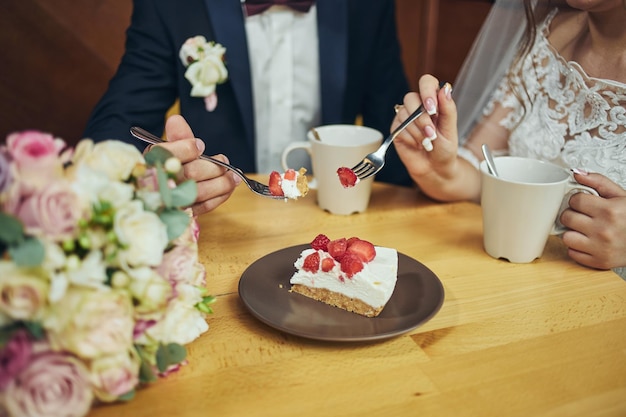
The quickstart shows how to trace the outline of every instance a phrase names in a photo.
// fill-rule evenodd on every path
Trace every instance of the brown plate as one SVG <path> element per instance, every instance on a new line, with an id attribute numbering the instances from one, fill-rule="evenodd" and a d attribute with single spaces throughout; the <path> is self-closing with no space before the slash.
<path id="1" fill-rule="evenodd" d="M 289 281 L 295 270 L 294 263 L 301 252 L 310 245 L 304 244 L 283 249 L 269 254 L 251 264 L 244 272 L 239 282 L 239 294 L 244 304 L 255 317 L 269 326 L 290 334 L 312 339 L 331 341 L 366 341 L 386 339 L 405 333 L 425 323 L 439 311 L 444 299 L 444 290 L 441 282 L 434 273 L 421 263 L 403 254 L 398 253 L 398 278 L 394 292 L 380 315 L 374 318 L 369 318 L 328 305 L 289 291 L 290 285 Z"/>

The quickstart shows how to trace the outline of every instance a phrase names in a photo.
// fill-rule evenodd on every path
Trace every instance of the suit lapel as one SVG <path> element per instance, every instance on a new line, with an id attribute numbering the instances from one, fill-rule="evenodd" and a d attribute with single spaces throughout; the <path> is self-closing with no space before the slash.
<path id="1" fill-rule="evenodd" d="M 347 77 L 348 45 L 348 0 L 317 0 L 318 35 L 319 39 L 319 50 L 322 115 L 322 123 L 338 123 L 342 118 L 344 99 L 344 92 L 346 87 Z"/>
<path id="2" fill-rule="evenodd" d="M 229 81 L 232 86 L 244 124 L 246 135 L 246 139 L 254 150 L 254 120 L 252 96 L 252 88 L 247 43 L 241 2 L 237 0 L 204 0 L 206 5 L 216 40 L 226 48 L 226 65 L 229 72 Z"/>

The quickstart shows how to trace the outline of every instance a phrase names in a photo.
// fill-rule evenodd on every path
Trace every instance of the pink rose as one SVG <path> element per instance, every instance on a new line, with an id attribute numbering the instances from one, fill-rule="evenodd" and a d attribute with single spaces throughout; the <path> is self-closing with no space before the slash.
<path id="1" fill-rule="evenodd" d="M 26 331 L 22 330 L 18 330 L 13 336 L 9 342 L 0 351 L 0 390 L 4 390 L 12 379 L 27 365 L 32 353 L 32 345 L 30 340 Z"/>
<path id="2" fill-rule="evenodd" d="M 199 239 L 200 232 L 200 228 L 199 224 L 197 220 L 197 217 L 193 216 L 190 223 L 189 228 L 192 237 L 192 241 L 193 243 L 197 243 Z"/>
<path id="3" fill-rule="evenodd" d="M 204 286 L 204 270 L 198 267 L 202 266 L 197 261 L 197 253 L 192 247 L 186 246 L 176 246 L 164 254 L 162 264 L 157 268 L 157 272 L 171 283 L 175 290 L 177 283 L 185 283 L 198 286 Z"/>
<path id="4" fill-rule="evenodd" d="M 151 327 L 155 325 L 158 322 L 154 319 L 150 320 L 137 319 L 133 330 L 133 339 L 139 338 L 141 336 Z"/>
<path id="5" fill-rule="evenodd" d="M 20 416 L 45 417 L 49 416 L 78 417 L 86 415 L 90 408 L 93 398 L 87 371 L 80 361 L 69 355 L 52 351 L 48 351 L 32 357 L 28 366 L 8 384 L 5 393 L 5 405 L 10 416 Z"/>
<path id="6" fill-rule="evenodd" d="M 192 213 L 191 209 L 185 209 L 186 213 L 189 215 L 190 219 L 189 225 L 185 231 L 177 238 L 172 242 L 175 245 L 197 245 L 199 237 L 200 231 L 200 227 L 196 217 Z"/>
<path id="7" fill-rule="evenodd" d="M 26 131 L 10 134 L 7 138 L 7 149 L 19 171 L 20 180 L 27 184 L 29 189 L 37 189 L 42 187 L 58 178 L 62 175 L 63 161 L 59 156 L 66 144 L 60 139 L 56 139 L 52 135 L 36 131 Z"/>
<path id="8" fill-rule="evenodd" d="M 61 139 L 57 139 L 49 134 L 32 130 L 9 134 L 7 138 L 8 149 L 11 155 L 18 165 L 29 165 L 36 164 L 50 158 L 57 159 L 61 151 L 65 148 L 65 144 Z"/>
<path id="9" fill-rule="evenodd" d="M 158 181 L 157 172 L 155 168 L 150 168 L 146 170 L 144 174 L 137 178 L 137 185 L 138 189 L 143 190 L 150 191 L 154 191 L 158 192 L 159 188 Z"/>
<path id="10" fill-rule="evenodd" d="M 83 217 L 84 213 L 80 199 L 64 181 L 55 182 L 26 198 L 18 209 L 17 216 L 23 221 L 27 234 L 46 235 L 50 240 L 59 241 L 75 236 L 78 226 L 78 221 Z"/>

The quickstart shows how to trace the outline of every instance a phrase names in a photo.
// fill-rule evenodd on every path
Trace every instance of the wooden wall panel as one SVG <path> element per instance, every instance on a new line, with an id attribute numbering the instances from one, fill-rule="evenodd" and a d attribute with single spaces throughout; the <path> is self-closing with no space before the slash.
<path id="1" fill-rule="evenodd" d="M 131 0 L 4 0 L 0 18 L 0 54 L 2 61 L 0 73 L 0 134 L 3 141 L 9 132 L 32 128 L 50 132 L 72 143 L 80 138 L 90 112 L 105 89 L 122 54 L 126 28 L 129 22 L 132 5 Z"/>
<path id="2" fill-rule="evenodd" d="M 453 82 L 471 45 L 491 7 L 493 0 L 396 0 L 396 10 L 398 26 L 398 35 L 401 43 L 405 70 L 412 90 L 416 90 L 419 78 L 423 74 L 430 73 L 443 80 Z"/>

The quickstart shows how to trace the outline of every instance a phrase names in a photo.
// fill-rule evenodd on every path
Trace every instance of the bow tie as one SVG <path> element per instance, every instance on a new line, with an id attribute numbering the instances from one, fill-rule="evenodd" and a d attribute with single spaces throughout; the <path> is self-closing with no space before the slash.
<path id="1" fill-rule="evenodd" d="M 314 2 L 314 0 L 245 0 L 246 13 L 248 17 L 256 14 L 260 14 L 269 8 L 274 5 L 283 5 L 291 8 L 299 12 L 303 12 L 304 13 L 308 12 L 310 8 Z"/>

